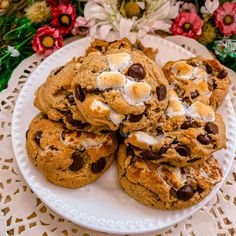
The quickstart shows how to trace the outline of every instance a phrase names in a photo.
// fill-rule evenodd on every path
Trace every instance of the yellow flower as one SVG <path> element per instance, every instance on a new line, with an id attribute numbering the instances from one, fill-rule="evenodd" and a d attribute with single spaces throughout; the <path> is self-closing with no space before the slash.
<path id="1" fill-rule="evenodd" d="M 137 16 L 135 17 L 140 17 L 142 12 L 142 10 L 138 4 L 133 0 L 129 1 L 125 0 L 122 0 L 120 4 L 119 12 L 120 10 L 120 12 L 124 17 L 131 18 Z"/>
<path id="2" fill-rule="evenodd" d="M 50 13 L 51 13 L 50 9 L 47 5 L 45 1 L 41 1 L 43 2 L 37 2 L 28 8 L 26 10 L 26 15 L 28 19 L 35 23 L 39 23 L 43 21 L 45 21 L 50 17 Z"/>
<path id="3" fill-rule="evenodd" d="M 216 28 L 209 23 L 208 22 L 204 22 L 203 29 L 202 27 L 202 32 L 198 39 L 198 41 L 204 45 L 206 45 L 212 42 L 216 37 Z"/>

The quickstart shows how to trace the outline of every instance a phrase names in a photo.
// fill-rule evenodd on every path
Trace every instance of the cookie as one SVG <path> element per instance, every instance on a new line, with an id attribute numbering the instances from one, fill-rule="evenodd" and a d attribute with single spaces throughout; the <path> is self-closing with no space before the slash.
<path id="1" fill-rule="evenodd" d="M 73 92 L 76 104 L 81 113 L 90 125 L 108 126 L 112 131 L 120 129 L 124 133 L 145 128 L 145 127 L 152 126 L 163 113 L 167 105 L 167 91 L 168 83 L 162 72 L 154 62 L 143 54 L 141 51 L 128 49 L 125 47 L 117 48 L 117 41 L 113 44 L 110 44 L 106 52 L 102 54 L 101 52 L 92 52 L 84 57 L 78 72 L 72 83 Z"/>
<path id="2" fill-rule="evenodd" d="M 158 165 L 151 162 L 140 159 L 123 144 L 120 146 L 118 154 L 118 172 L 119 182 L 124 191 L 131 197 L 135 199 L 141 203 L 153 208 L 156 208 L 166 210 L 182 209 L 196 204 L 206 197 L 217 183 L 222 179 L 222 172 L 216 159 L 212 156 L 205 161 L 204 163 L 186 167 L 174 167 L 167 165 Z"/>
<path id="3" fill-rule="evenodd" d="M 197 57 L 195 58 L 185 59 L 177 61 L 173 61 L 169 62 L 163 67 L 163 71 L 166 77 L 169 82 L 173 87 L 177 93 L 180 98 L 189 104 L 191 104 L 196 101 L 199 101 L 212 106 L 216 110 L 220 105 L 222 103 L 228 92 L 230 81 L 227 71 L 224 68 L 217 60 L 199 58 Z"/>
<path id="4" fill-rule="evenodd" d="M 117 142 L 114 134 L 108 132 L 104 133 L 99 132 L 97 133 L 92 133 L 80 131 L 74 131 L 66 129 L 62 123 L 60 122 L 51 121 L 41 114 L 40 114 L 32 120 L 29 129 L 26 135 L 26 146 L 29 157 L 35 165 L 49 181 L 57 185 L 70 188 L 78 188 L 93 182 L 107 170 L 111 165 L 114 159 L 117 146 Z"/>
<path id="5" fill-rule="evenodd" d="M 52 71 L 47 79 L 45 83 L 40 86 L 36 93 L 34 104 L 40 111 L 47 115 L 49 119 L 56 121 L 62 120 L 68 129 L 77 130 L 92 131 L 99 130 L 99 127 L 92 127 L 88 124 L 83 116 L 77 108 L 71 88 L 71 83 L 73 79 L 77 73 L 83 59 L 82 58 L 75 58 L 66 64 Z"/>
<path id="6" fill-rule="evenodd" d="M 173 104 L 169 101 L 168 106 L 163 116 L 160 118 L 155 127 L 151 127 L 145 130 L 131 132 L 125 140 L 126 145 L 133 149 L 136 155 L 145 160 L 151 160 L 155 163 L 167 163 L 174 166 L 186 166 L 203 162 L 212 154 L 216 151 L 226 147 L 226 134 L 224 122 L 222 116 L 214 111 L 211 107 L 198 101 L 194 102 L 190 107 L 184 106 L 175 96 L 173 99 Z M 176 94 L 173 90 L 169 89 L 169 94 Z"/>
<path id="7" fill-rule="evenodd" d="M 155 48 L 145 47 L 140 40 L 135 40 L 137 41 L 133 44 L 126 38 L 122 38 L 124 39 L 113 41 L 114 42 L 109 42 L 97 39 L 94 40 L 86 51 L 86 54 L 88 54 L 92 52 L 99 52 L 104 53 L 108 50 L 117 49 L 125 49 L 126 51 L 133 50 L 137 50 L 141 51 L 148 57 L 154 61 L 155 61 L 156 54 L 158 53 L 158 49 Z"/>

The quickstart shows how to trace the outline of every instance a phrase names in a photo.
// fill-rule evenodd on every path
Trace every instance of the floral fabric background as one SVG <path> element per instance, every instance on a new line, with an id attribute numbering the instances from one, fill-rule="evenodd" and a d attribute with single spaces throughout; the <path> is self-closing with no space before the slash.
<path id="1" fill-rule="evenodd" d="M 138 32 L 138 36 L 141 37 L 148 33 L 157 34 L 161 36 L 174 35 L 181 35 L 195 39 L 204 45 L 226 66 L 236 71 L 236 1 L 222 1 L 216 0 L 196 1 L 154 0 L 87 0 L 47 0 L 41 1 L 27 0 L 0 0 L 0 91 L 6 88 L 12 72 L 21 61 L 35 52 L 46 57 L 59 48 L 63 46 L 63 40 L 68 37 L 75 35 L 82 37 L 89 35 L 96 37 L 105 38 L 110 31 L 118 31 L 121 37 L 125 37 L 132 31 Z"/>

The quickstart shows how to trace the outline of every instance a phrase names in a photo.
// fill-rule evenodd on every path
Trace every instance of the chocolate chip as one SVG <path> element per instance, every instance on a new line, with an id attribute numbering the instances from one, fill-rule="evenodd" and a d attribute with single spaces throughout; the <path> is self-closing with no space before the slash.
<path id="1" fill-rule="evenodd" d="M 96 48 L 95 49 L 101 52 L 103 51 L 103 47 L 99 45 L 98 45 L 94 47 Z"/>
<path id="2" fill-rule="evenodd" d="M 216 134 L 220 131 L 218 131 L 218 126 L 212 122 L 208 122 L 205 127 L 205 129 L 207 132 L 208 133 L 212 134 Z"/>
<path id="3" fill-rule="evenodd" d="M 202 158 L 194 158 L 189 160 L 188 159 L 187 163 L 192 163 L 197 161 L 201 159 Z"/>
<path id="4" fill-rule="evenodd" d="M 73 126 L 77 128 L 83 129 L 84 128 L 89 124 L 87 123 L 82 123 L 82 122 L 78 120 L 74 120 L 73 117 L 74 116 L 70 113 L 67 113 L 66 118 L 69 123 Z"/>
<path id="5" fill-rule="evenodd" d="M 56 146 L 52 145 L 48 147 L 50 148 L 49 149 L 54 151 L 58 151 L 58 148 Z"/>
<path id="6" fill-rule="evenodd" d="M 214 81 L 212 85 L 213 90 L 217 88 L 217 83 Z"/>
<path id="7" fill-rule="evenodd" d="M 140 63 L 134 63 L 136 64 L 132 64 L 129 68 L 128 71 L 128 75 L 138 80 L 142 80 L 145 76 L 145 71 L 143 67 Z"/>
<path id="8" fill-rule="evenodd" d="M 190 93 L 192 99 L 193 99 L 199 96 L 199 94 L 197 90 L 195 91 Z"/>
<path id="9" fill-rule="evenodd" d="M 200 194 L 201 193 L 205 190 L 203 189 L 202 188 L 198 186 L 197 190 Z"/>
<path id="10" fill-rule="evenodd" d="M 124 47 L 125 46 L 124 43 L 121 43 L 118 47 L 118 49 L 120 49 Z"/>
<path id="11" fill-rule="evenodd" d="M 228 74 L 229 73 L 225 70 L 223 70 L 219 72 L 217 76 L 217 78 L 221 79 L 225 78 Z"/>
<path id="12" fill-rule="evenodd" d="M 209 134 L 205 134 L 203 135 L 199 135 L 198 134 L 197 139 L 201 144 L 205 145 L 209 145 L 207 144 L 211 143 L 211 140 L 209 136 L 207 135 Z"/>
<path id="13" fill-rule="evenodd" d="M 157 96 L 159 101 L 160 101 L 166 98 L 167 90 L 166 86 L 162 84 L 163 85 L 161 85 L 158 87 L 156 89 Z"/>
<path id="14" fill-rule="evenodd" d="M 161 155 L 167 152 L 167 151 L 170 147 L 170 144 L 166 144 L 164 145 L 160 148 L 160 149 L 158 153 L 160 154 L 158 155 Z"/>
<path id="15" fill-rule="evenodd" d="M 41 131 L 37 131 L 35 135 L 35 139 L 34 139 L 37 144 L 39 145 L 40 144 L 40 140 L 43 132 Z"/>
<path id="16" fill-rule="evenodd" d="M 191 186 L 187 184 L 185 185 L 178 190 L 177 193 L 178 198 L 184 201 L 186 201 L 190 199 L 191 199 L 194 194 L 194 192 Z"/>
<path id="17" fill-rule="evenodd" d="M 181 129 L 186 130 L 192 127 L 193 126 L 193 122 L 191 118 L 189 117 L 188 116 L 186 121 L 183 121 L 185 122 L 181 125 Z"/>
<path id="18" fill-rule="evenodd" d="M 156 159 L 156 155 L 150 150 L 144 150 L 140 153 L 140 157 L 142 157 L 142 159 L 147 160 L 152 160 Z"/>
<path id="19" fill-rule="evenodd" d="M 75 104 L 75 102 L 74 97 L 72 93 L 68 93 L 70 94 L 67 94 L 65 98 L 71 103 L 69 104 L 73 104 L 71 105 Z"/>
<path id="20" fill-rule="evenodd" d="M 71 134 L 74 132 L 71 130 L 65 130 L 61 133 L 61 137 L 64 142 L 66 135 L 67 134 Z"/>
<path id="21" fill-rule="evenodd" d="M 72 155 L 71 157 L 73 161 L 71 165 L 70 164 L 69 169 L 73 171 L 77 171 L 81 169 L 83 167 L 84 161 L 80 151 L 75 151 Z"/>
<path id="22" fill-rule="evenodd" d="M 176 198 L 177 198 L 177 191 L 173 188 L 170 189 L 170 194 Z"/>
<path id="23" fill-rule="evenodd" d="M 75 89 L 75 93 L 76 99 L 77 97 L 79 101 L 83 102 L 85 99 L 85 94 L 83 90 L 80 85 L 77 85 Z"/>
<path id="24" fill-rule="evenodd" d="M 129 117 L 129 121 L 131 122 L 135 122 L 133 123 L 140 121 L 142 118 L 143 114 L 136 115 L 130 114 Z"/>
<path id="25" fill-rule="evenodd" d="M 87 93 L 92 93 L 96 94 L 96 95 L 100 93 L 99 89 L 95 88 L 91 88 L 93 89 L 85 89 L 83 90 Z"/>
<path id="26" fill-rule="evenodd" d="M 134 156 L 134 151 L 132 147 L 132 146 L 129 145 L 126 149 L 126 154 L 127 158 L 129 156 Z"/>
<path id="27" fill-rule="evenodd" d="M 198 66 L 196 62 L 192 61 L 188 62 L 188 64 L 194 67 L 197 67 Z"/>
<path id="28" fill-rule="evenodd" d="M 91 168 L 94 173 L 98 173 L 102 171 L 105 167 L 106 166 L 106 162 L 104 158 L 100 158 L 99 160 L 94 163 L 93 162 Z"/>
<path id="29" fill-rule="evenodd" d="M 188 154 L 190 151 L 188 147 L 181 145 L 182 146 L 178 145 L 180 146 L 175 147 L 176 152 L 180 155 L 183 156 L 188 156 Z"/>
<path id="30" fill-rule="evenodd" d="M 25 137 L 26 135 L 26 140 L 28 138 L 28 134 L 30 129 L 29 128 L 26 132 Z"/>
<path id="31" fill-rule="evenodd" d="M 208 64 L 205 65 L 206 69 L 206 71 L 209 75 L 210 74 L 213 72 L 212 67 Z"/>

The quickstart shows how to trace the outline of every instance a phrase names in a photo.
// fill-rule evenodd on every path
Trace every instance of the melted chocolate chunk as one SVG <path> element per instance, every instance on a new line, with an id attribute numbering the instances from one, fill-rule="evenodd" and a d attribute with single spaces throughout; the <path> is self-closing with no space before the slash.
<path id="1" fill-rule="evenodd" d="M 193 122 L 191 118 L 189 117 L 187 117 L 186 121 L 183 121 L 185 122 L 181 125 L 181 129 L 186 130 L 192 127 L 193 126 Z"/>
<path id="2" fill-rule="evenodd" d="M 212 67 L 208 64 L 205 65 L 206 69 L 206 71 L 209 75 L 210 74 L 213 72 Z"/>
<path id="3" fill-rule="evenodd" d="M 217 76 L 217 78 L 222 79 L 226 77 L 227 77 L 228 73 L 226 70 L 223 70 L 219 72 Z"/>
<path id="4" fill-rule="evenodd" d="M 134 63 L 136 64 L 132 64 L 129 68 L 128 71 L 128 75 L 136 79 L 136 80 L 140 80 L 144 79 L 145 75 L 145 71 L 143 67 L 140 63 Z"/>
<path id="5" fill-rule="evenodd" d="M 194 192 L 191 186 L 187 184 L 185 185 L 178 190 L 177 193 L 178 198 L 184 201 L 186 201 L 190 199 L 191 199 L 194 194 Z"/>
<path id="6" fill-rule="evenodd" d="M 75 151 L 72 155 L 71 157 L 73 161 L 71 165 L 70 164 L 69 169 L 73 171 L 77 171 L 81 169 L 83 167 L 84 161 L 80 151 Z"/>
<path id="7" fill-rule="evenodd" d="M 75 103 L 74 97 L 72 93 L 68 93 L 70 94 L 67 94 L 65 98 L 68 100 L 71 105 L 74 105 Z"/>
<path id="8" fill-rule="evenodd" d="M 207 135 L 209 134 L 205 134 L 203 135 L 199 135 L 198 134 L 197 139 L 201 144 L 206 145 L 210 144 L 211 142 L 211 140 L 209 136 Z"/>
<path id="9" fill-rule="evenodd" d="M 197 191 L 199 192 L 197 193 L 201 193 L 205 190 L 203 189 L 202 188 L 198 186 Z"/>
<path id="10" fill-rule="evenodd" d="M 96 48 L 95 49 L 101 52 L 103 52 L 103 47 L 99 45 L 98 45 L 94 47 Z"/>
<path id="11" fill-rule="evenodd" d="M 102 171 L 105 167 L 106 166 L 106 162 L 104 158 L 100 158 L 99 160 L 94 163 L 93 162 L 91 168 L 94 173 L 98 173 Z"/>
<path id="12" fill-rule="evenodd" d="M 161 155 L 167 152 L 167 151 L 170 147 L 172 145 L 168 144 L 166 144 L 162 146 L 159 151 L 158 154 Z"/>
<path id="13" fill-rule="evenodd" d="M 140 157 L 141 155 L 142 159 L 147 160 L 153 160 L 157 158 L 157 156 L 150 150 L 143 150 L 140 154 Z"/>
<path id="14" fill-rule="evenodd" d="M 180 146 L 175 147 L 176 152 L 180 155 L 183 156 L 188 156 L 188 155 L 190 151 L 188 147 L 182 145 L 178 145 Z"/>
<path id="15" fill-rule="evenodd" d="M 132 146 L 129 145 L 126 149 L 126 156 L 129 157 L 127 156 L 132 156 L 133 158 L 134 154 L 134 151 L 132 147 Z"/>
<path id="16" fill-rule="evenodd" d="M 188 159 L 187 163 L 192 163 L 197 161 L 201 159 L 202 158 L 194 158 L 189 160 Z"/>
<path id="17" fill-rule="evenodd" d="M 190 93 L 192 99 L 193 99 L 199 96 L 199 94 L 197 90 L 195 91 Z"/>
<path id="18" fill-rule="evenodd" d="M 77 85 L 75 89 L 75 95 L 78 100 L 82 102 L 85 100 L 85 94 L 83 90 L 80 85 Z"/>
<path id="19" fill-rule="evenodd" d="M 142 118 L 143 114 L 136 115 L 130 114 L 129 117 L 129 121 L 135 123 L 135 122 L 139 122 Z"/>
<path id="20" fill-rule="evenodd" d="M 84 89 L 85 93 L 92 93 L 96 94 L 96 95 L 100 93 L 100 92 L 98 88 L 93 88 L 91 89 Z"/>
<path id="21" fill-rule="evenodd" d="M 217 125 L 212 122 L 208 122 L 205 127 L 205 131 L 206 129 L 207 133 L 212 134 L 217 134 L 219 132 L 218 127 Z"/>
<path id="22" fill-rule="evenodd" d="M 40 140 L 43 132 L 41 131 L 37 131 L 35 135 L 35 139 L 34 139 L 37 144 L 39 145 L 40 144 Z"/>
<path id="23" fill-rule="evenodd" d="M 74 116 L 70 113 L 69 112 L 66 116 L 67 121 L 73 126 L 77 128 L 81 129 L 85 128 L 88 124 L 89 123 L 82 123 L 82 122 L 78 120 L 74 120 L 73 117 Z"/>
<path id="24" fill-rule="evenodd" d="M 161 101 L 165 99 L 167 94 L 167 90 L 166 86 L 162 84 L 163 85 L 161 85 L 158 87 L 156 89 L 157 96 L 159 101 Z"/>
<path id="25" fill-rule="evenodd" d="M 54 151 L 58 151 L 58 148 L 56 146 L 52 145 L 48 147 L 50 148 L 49 149 Z"/>

